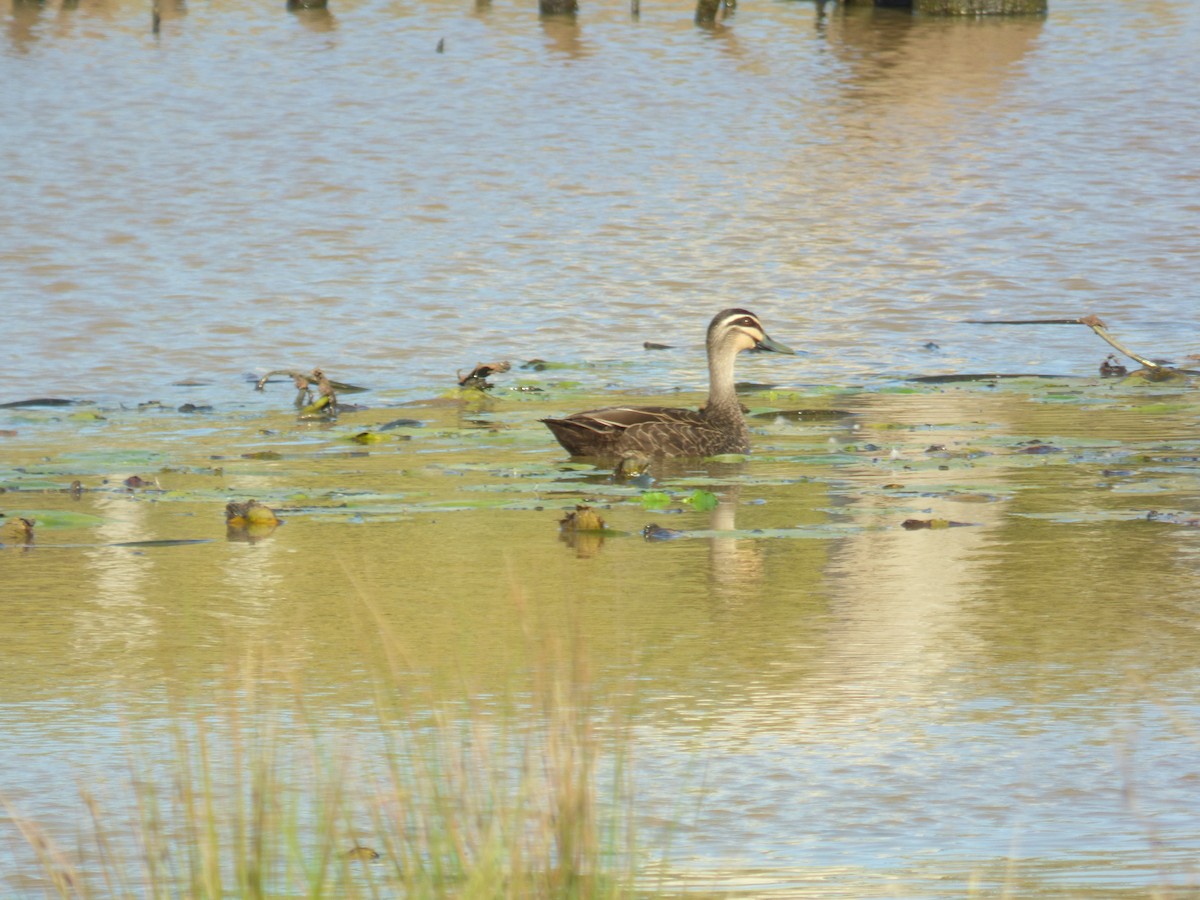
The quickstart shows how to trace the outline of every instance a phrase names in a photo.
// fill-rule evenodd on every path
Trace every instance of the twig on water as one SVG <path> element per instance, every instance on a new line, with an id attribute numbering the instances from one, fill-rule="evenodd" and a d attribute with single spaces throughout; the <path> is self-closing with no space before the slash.
<path id="1" fill-rule="evenodd" d="M 1028 325 L 1085 325 L 1111 346 L 1149 370 L 1152 377 L 1165 376 L 1171 373 L 1180 373 L 1190 375 L 1196 375 L 1200 373 L 1192 370 L 1178 369 L 1149 359 L 1134 352 L 1122 344 L 1108 332 L 1106 324 L 1096 315 L 1088 315 L 1072 319 L 995 320 L 965 320 L 971 324 Z"/>

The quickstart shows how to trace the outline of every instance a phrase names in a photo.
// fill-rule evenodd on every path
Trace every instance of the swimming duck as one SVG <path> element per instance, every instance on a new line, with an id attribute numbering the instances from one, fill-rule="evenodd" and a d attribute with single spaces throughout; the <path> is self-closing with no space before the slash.
<path id="1" fill-rule="evenodd" d="M 756 315 L 744 309 L 732 308 L 719 312 L 709 324 L 706 341 L 710 386 L 708 401 L 700 410 L 664 407 L 613 407 L 580 412 L 561 418 L 542 419 L 563 447 L 574 456 L 709 456 L 728 453 L 747 453 L 750 448 L 749 431 L 735 390 L 734 365 L 738 352 L 754 349 L 792 354 L 793 350 L 770 338 Z"/>

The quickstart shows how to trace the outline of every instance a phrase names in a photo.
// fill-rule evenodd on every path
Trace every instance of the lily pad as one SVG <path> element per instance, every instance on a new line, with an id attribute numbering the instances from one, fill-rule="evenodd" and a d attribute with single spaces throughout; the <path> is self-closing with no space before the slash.
<path id="1" fill-rule="evenodd" d="M 51 529 L 94 528 L 104 524 L 106 519 L 91 514 L 61 510 L 30 509 L 21 510 L 5 510 L 5 516 L 10 517 L 20 517 L 29 519 L 35 522 L 39 530 Z"/>

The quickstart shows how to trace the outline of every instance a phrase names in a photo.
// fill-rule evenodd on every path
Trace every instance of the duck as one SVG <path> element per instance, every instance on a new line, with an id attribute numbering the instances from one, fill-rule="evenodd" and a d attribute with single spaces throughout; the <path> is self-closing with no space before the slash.
<path id="1" fill-rule="evenodd" d="M 745 308 L 729 308 L 715 314 L 707 329 L 706 346 L 710 383 L 708 400 L 700 410 L 654 406 L 638 407 L 610 407 L 574 413 L 565 417 L 540 419 L 572 457 L 702 457 L 726 454 L 742 454 L 750 452 L 750 433 L 735 389 L 734 370 L 736 357 L 741 351 L 760 350 L 793 355 L 795 351 L 769 337 L 759 317 Z"/>

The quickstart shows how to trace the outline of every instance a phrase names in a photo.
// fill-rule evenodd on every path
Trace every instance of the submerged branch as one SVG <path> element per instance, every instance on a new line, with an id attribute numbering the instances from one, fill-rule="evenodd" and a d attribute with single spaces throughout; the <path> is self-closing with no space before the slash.
<path id="1" fill-rule="evenodd" d="M 1200 374 L 1192 370 L 1178 369 L 1149 359 L 1127 348 L 1108 332 L 1106 324 L 1096 315 L 1087 315 L 1072 319 L 992 320 L 965 320 L 970 324 L 1023 325 L 1085 325 L 1106 342 L 1121 353 L 1137 362 L 1156 376 L 1176 372 L 1191 375 Z"/>

